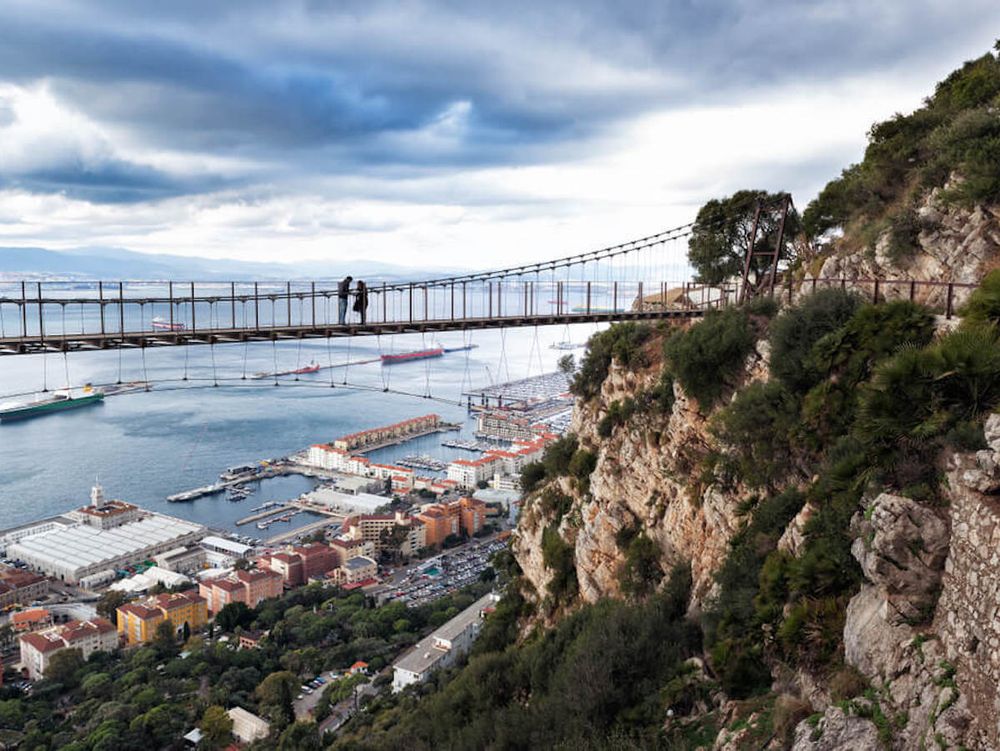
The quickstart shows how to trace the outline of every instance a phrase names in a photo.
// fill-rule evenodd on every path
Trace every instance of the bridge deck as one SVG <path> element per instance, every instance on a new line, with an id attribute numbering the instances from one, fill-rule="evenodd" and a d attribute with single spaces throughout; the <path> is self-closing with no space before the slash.
<path id="1" fill-rule="evenodd" d="M 314 324 L 206 329 L 175 331 L 139 331 L 33 335 L 13 337 L 0 337 L 0 355 L 10 355 L 49 352 L 69 352 L 182 345 L 215 344 L 312 338 L 364 336 L 571 324 L 690 318 L 703 316 L 703 309 L 658 309 L 654 310 L 526 315 L 365 323 L 350 323 L 346 325 Z"/>

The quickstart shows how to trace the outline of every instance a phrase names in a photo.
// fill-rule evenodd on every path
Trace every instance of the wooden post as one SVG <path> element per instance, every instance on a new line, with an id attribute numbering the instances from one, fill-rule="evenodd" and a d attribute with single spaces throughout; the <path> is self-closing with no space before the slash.
<path id="1" fill-rule="evenodd" d="M 39 325 L 39 342 L 44 345 L 44 331 L 43 312 L 42 289 L 42 282 L 37 282 L 38 315 Z"/>

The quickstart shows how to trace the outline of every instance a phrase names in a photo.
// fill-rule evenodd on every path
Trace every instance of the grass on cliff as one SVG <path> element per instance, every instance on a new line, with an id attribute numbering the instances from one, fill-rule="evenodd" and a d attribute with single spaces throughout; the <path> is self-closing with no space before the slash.
<path id="1" fill-rule="evenodd" d="M 930 312 L 908 302 L 858 305 L 846 297 L 828 293 L 782 314 L 772 323 L 772 381 L 748 387 L 713 417 L 713 426 L 723 445 L 715 470 L 762 492 L 762 500 L 750 508 L 745 528 L 732 540 L 728 558 L 718 573 L 719 595 L 705 613 L 707 644 L 722 684 L 732 696 L 747 696 L 768 689 L 767 660 L 777 659 L 822 673 L 835 670 L 840 664 L 844 612 L 862 577 L 851 551 L 850 523 L 866 495 L 888 490 L 928 503 L 938 503 L 942 451 L 949 448 L 967 449 L 982 445 L 982 417 L 1000 405 L 1000 342 L 993 303 L 1000 280 L 992 277 L 968 306 L 975 312 L 956 330 L 934 338 Z M 797 556 L 776 549 L 776 536 L 804 501 L 813 511 L 803 527 L 804 542 Z"/>
<path id="2" fill-rule="evenodd" d="M 930 188 L 943 188 L 954 174 L 960 178 L 943 193 L 944 200 L 963 205 L 1000 202 L 1000 59 L 992 52 L 967 63 L 938 84 L 933 95 L 925 100 L 924 106 L 907 115 L 900 114 L 871 128 L 863 161 L 844 170 L 840 177 L 830 182 L 803 212 L 803 224 L 808 234 L 815 238 L 834 228 L 845 228 L 869 246 L 882 232 L 888 232 L 890 240 L 889 254 L 899 260 L 916 248 L 916 236 L 926 225 L 915 214 L 916 203 Z"/>

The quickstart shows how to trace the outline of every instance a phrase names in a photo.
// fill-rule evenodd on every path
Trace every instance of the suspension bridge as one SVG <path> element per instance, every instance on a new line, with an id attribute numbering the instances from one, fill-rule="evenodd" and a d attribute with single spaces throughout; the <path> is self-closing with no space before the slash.
<path id="1" fill-rule="evenodd" d="M 556 259 L 495 270 L 406 282 L 370 282 L 359 309 L 356 285 L 349 293 L 346 318 L 341 317 L 342 298 L 337 280 L 193 282 L 133 280 L 107 281 L 56 280 L 0 282 L 0 356 L 115 350 L 149 350 L 168 346 L 243 344 L 360 337 L 494 329 L 700 317 L 707 311 L 763 294 L 793 294 L 791 276 L 779 273 L 791 197 L 783 194 L 769 204 L 758 203 L 745 243 L 742 277 L 726 284 L 708 285 L 692 282 L 686 262 L 687 240 L 696 231 L 712 228 L 695 222 L 619 244 Z M 797 281 L 798 290 L 816 289 L 816 285 L 850 287 L 878 301 L 887 297 L 916 297 L 928 287 L 950 317 L 955 293 L 965 294 L 967 285 L 938 282 L 816 278 Z M 758 221 L 765 210 L 778 218 L 776 235 L 758 242 Z"/>

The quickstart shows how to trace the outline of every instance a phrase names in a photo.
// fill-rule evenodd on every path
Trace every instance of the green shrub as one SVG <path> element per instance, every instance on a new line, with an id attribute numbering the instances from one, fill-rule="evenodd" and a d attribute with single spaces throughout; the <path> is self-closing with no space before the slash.
<path id="1" fill-rule="evenodd" d="M 581 482 L 589 481 L 589 477 L 596 468 L 597 460 L 597 455 L 585 449 L 579 449 L 574 454 L 570 462 L 568 469 L 569 474 Z"/>
<path id="2" fill-rule="evenodd" d="M 779 379 L 793 391 L 804 393 L 817 383 L 821 376 L 809 359 L 813 346 L 824 336 L 840 328 L 852 317 L 860 302 L 856 296 L 839 289 L 823 289 L 809 295 L 796 305 L 779 315 L 771 324 L 770 335 L 771 350 L 770 369 L 773 376 Z"/>
<path id="3" fill-rule="evenodd" d="M 988 273 L 983 279 L 978 288 L 974 290 L 961 312 L 963 323 L 995 324 L 1000 323 L 1000 268 Z"/>
<path id="4" fill-rule="evenodd" d="M 542 540 L 542 553 L 544 565 L 551 571 L 553 575 L 548 587 L 549 591 L 556 600 L 573 597 L 577 591 L 577 582 L 574 555 L 574 548 L 561 537 L 558 530 L 558 524 L 549 524 L 543 531 Z"/>
<path id="5" fill-rule="evenodd" d="M 665 367 L 654 388 L 649 393 L 652 403 L 661 414 L 667 414 L 672 410 L 675 399 L 673 384 L 674 380 L 670 372 Z"/>
<path id="6" fill-rule="evenodd" d="M 550 486 L 543 491 L 539 499 L 539 506 L 544 516 L 558 522 L 571 508 L 573 499 L 555 488 Z"/>
<path id="7" fill-rule="evenodd" d="M 758 316 L 770 319 L 774 317 L 779 311 L 779 305 L 777 300 L 771 296 L 759 296 L 750 300 L 743 307 L 747 314 L 751 316 Z"/>
<path id="8" fill-rule="evenodd" d="M 915 210 L 908 206 L 898 211 L 889 218 L 888 243 L 888 255 L 891 260 L 898 264 L 913 256 L 918 247 L 918 239 L 921 226 Z"/>
<path id="9" fill-rule="evenodd" d="M 791 469 L 792 461 L 791 437 L 798 422 L 799 406 L 795 397 L 780 381 L 754 382 L 739 393 L 732 403 L 719 412 L 713 423 L 713 432 L 726 446 L 726 455 L 733 465 L 731 469 L 741 480 L 751 487 L 767 486 L 786 476 Z"/>
<path id="10" fill-rule="evenodd" d="M 621 591 L 629 597 L 640 599 L 648 596 L 654 591 L 664 576 L 664 572 L 659 561 L 659 552 L 654 542 L 643 532 L 637 532 L 625 546 L 625 557 L 620 572 Z"/>
<path id="11" fill-rule="evenodd" d="M 746 312 L 735 308 L 730 308 L 720 311 L 709 311 L 702 320 L 685 331 L 680 331 L 666 341 L 665 350 L 671 372 L 688 395 L 696 399 L 702 409 L 710 408 L 737 376 L 755 343 Z"/>
<path id="12" fill-rule="evenodd" d="M 611 436 L 615 428 L 628 422 L 636 412 L 637 408 L 637 401 L 632 398 L 628 398 L 620 402 L 616 400 L 611 403 L 605 416 L 598 422 L 597 431 L 600 437 L 606 438 Z"/>
<path id="13" fill-rule="evenodd" d="M 770 672 L 764 661 L 761 646 L 761 625 L 760 612 L 755 602 L 763 565 L 770 552 L 774 550 L 783 529 L 802 507 L 804 496 L 796 490 L 787 490 L 783 493 L 761 500 L 753 510 L 748 524 L 733 537 L 727 557 L 715 576 L 718 586 L 718 595 L 705 611 L 703 622 L 713 665 L 727 694 L 735 698 L 743 698 L 770 689 Z"/>
<path id="14" fill-rule="evenodd" d="M 587 349 L 571 385 L 572 394 L 588 400 L 598 395 L 613 359 L 626 368 L 639 368 L 648 364 L 642 347 L 652 334 L 651 328 L 647 325 L 633 322 L 626 322 L 613 325 L 605 330 L 593 335 L 588 342 Z"/>
<path id="15" fill-rule="evenodd" d="M 523 466 L 520 475 L 521 490 L 526 494 L 530 493 L 536 489 L 546 478 L 546 471 L 543 462 L 532 462 Z"/>
<path id="16" fill-rule="evenodd" d="M 569 474 L 571 461 L 578 448 L 578 442 L 575 434 L 569 433 L 552 442 L 546 448 L 542 460 L 547 478 L 559 477 Z"/>

